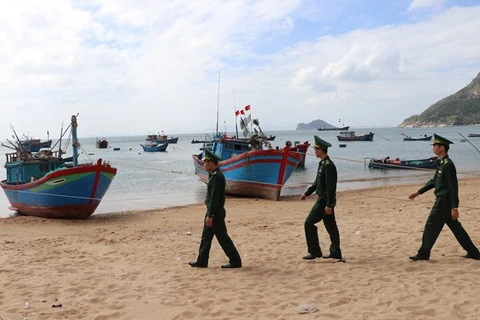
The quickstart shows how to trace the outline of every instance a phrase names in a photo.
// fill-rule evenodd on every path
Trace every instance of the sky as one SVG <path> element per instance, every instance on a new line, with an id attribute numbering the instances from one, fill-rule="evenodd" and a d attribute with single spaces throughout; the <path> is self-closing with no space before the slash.
<path id="1" fill-rule="evenodd" d="M 466 86 L 480 71 L 480 0 L 472 0 L 126 0 L 22 0 L 1 2 L 0 10 L 0 141 L 12 136 L 11 126 L 20 135 L 24 134 L 38 138 L 59 134 L 62 126 L 68 126 L 72 114 L 78 114 L 78 134 L 85 137 L 146 135 L 163 131 L 167 134 L 215 132 L 218 111 L 219 130 L 235 128 L 235 112 L 250 104 L 252 117 L 258 118 L 263 131 L 294 130 L 297 124 L 321 119 L 335 125 L 349 125 L 353 127 L 395 127 L 411 115 L 419 114 L 434 103 Z"/>

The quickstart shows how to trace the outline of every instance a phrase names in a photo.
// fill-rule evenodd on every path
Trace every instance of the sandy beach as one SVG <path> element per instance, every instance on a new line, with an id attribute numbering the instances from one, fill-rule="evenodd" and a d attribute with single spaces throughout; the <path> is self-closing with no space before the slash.
<path id="1" fill-rule="evenodd" d="M 411 202 L 406 197 L 422 184 L 338 192 L 336 212 L 345 263 L 327 259 L 303 260 L 306 250 L 303 223 L 314 201 L 313 195 L 303 202 L 296 196 L 284 197 L 278 202 L 264 200 L 229 198 L 226 204 L 229 233 L 242 256 L 244 267 L 240 269 L 222 270 L 219 265 L 229 262 L 215 239 L 207 269 L 192 268 L 186 263 L 196 259 L 205 208 L 202 204 L 156 210 L 93 215 L 86 221 L 66 221 L 17 216 L 0 220 L 0 319 L 95 319 L 348 319 L 480 319 L 480 261 L 459 257 L 465 253 L 446 226 L 442 232 L 432 252 L 431 260 L 414 262 L 408 259 L 420 246 L 423 227 L 434 199 L 432 190 Z M 460 220 L 476 245 L 480 247 L 480 179 L 465 179 L 460 181 Z M 328 254 L 329 239 L 322 222 L 318 225 L 322 250 Z M 299 314 L 299 308 L 302 304 L 319 308 L 316 313 Z"/>

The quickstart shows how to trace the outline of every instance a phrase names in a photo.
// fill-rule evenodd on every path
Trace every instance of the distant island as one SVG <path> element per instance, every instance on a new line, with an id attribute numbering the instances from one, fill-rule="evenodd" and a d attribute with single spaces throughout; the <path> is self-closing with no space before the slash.
<path id="1" fill-rule="evenodd" d="M 450 126 L 473 125 L 480 125 L 480 73 L 468 85 L 454 94 L 440 100 L 431 106 L 419 115 L 414 115 L 404 120 L 398 127 L 443 127 Z"/>
<path id="2" fill-rule="evenodd" d="M 325 121 L 318 119 L 308 123 L 301 123 L 297 124 L 296 130 L 314 130 L 314 129 L 327 131 L 328 130 L 339 130 L 343 129 L 348 130 L 349 127 L 337 127 L 332 125 Z"/>

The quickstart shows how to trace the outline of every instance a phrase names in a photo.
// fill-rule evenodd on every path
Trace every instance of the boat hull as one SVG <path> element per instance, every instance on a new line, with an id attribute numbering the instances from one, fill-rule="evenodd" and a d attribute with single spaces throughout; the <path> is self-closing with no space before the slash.
<path id="1" fill-rule="evenodd" d="M 147 146 L 149 145 L 143 145 L 141 144 L 142 147 L 144 152 L 161 152 L 166 151 L 168 145 L 166 142 L 165 144 L 157 145 Z"/>
<path id="2" fill-rule="evenodd" d="M 262 198 L 273 200 L 279 200 L 282 187 L 287 181 L 297 166 L 301 159 L 301 154 L 285 150 L 278 150 L 270 149 L 268 150 L 261 150 L 249 151 L 219 162 L 219 166 L 225 176 L 226 182 L 226 193 L 238 196 Z M 203 182 L 208 183 L 208 172 L 204 169 L 202 160 L 200 160 L 198 155 L 193 155 L 195 172 Z"/>
<path id="3" fill-rule="evenodd" d="M 77 167 L 67 168 L 63 168 L 49 173 L 42 178 L 31 182 L 17 185 L 7 184 L 3 180 L 0 184 L 6 195 L 11 205 L 10 209 L 14 210 L 23 215 L 34 216 L 48 218 L 71 219 L 86 219 L 95 211 L 109 187 L 116 173 L 117 169 L 110 166 L 101 164 L 101 159 L 96 164 L 82 165 Z"/>

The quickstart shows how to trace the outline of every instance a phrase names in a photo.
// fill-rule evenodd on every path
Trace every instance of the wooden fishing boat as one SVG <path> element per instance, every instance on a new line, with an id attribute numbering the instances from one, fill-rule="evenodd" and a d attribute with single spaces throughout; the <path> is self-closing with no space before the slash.
<path id="1" fill-rule="evenodd" d="M 480 137 L 480 133 L 471 133 L 467 135 L 469 136 L 467 137 Z"/>
<path id="2" fill-rule="evenodd" d="M 25 150 L 26 151 L 37 152 L 41 150 L 39 149 L 46 148 L 50 148 L 52 141 L 53 140 L 41 141 L 41 139 L 31 139 L 21 140 L 20 143 L 21 148 Z"/>
<path id="3" fill-rule="evenodd" d="M 102 139 L 97 139 L 96 142 L 96 148 L 98 148 L 103 149 L 108 148 L 108 141 L 104 138 L 100 138 Z"/>
<path id="4" fill-rule="evenodd" d="M 71 123 L 73 154 L 71 159 L 72 163 L 67 163 L 66 159 L 62 159 L 60 151 L 54 151 L 42 152 L 35 156 L 29 152 L 19 151 L 6 154 L 6 162 L 7 178 L 0 183 L 11 205 L 9 208 L 23 215 L 51 218 L 70 219 L 86 219 L 95 211 L 109 187 L 118 170 L 100 159 L 94 164 L 78 164 L 78 154 L 77 123 L 76 116 L 72 116 Z"/>
<path id="5" fill-rule="evenodd" d="M 355 131 L 342 131 L 337 137 L 338 141 L 373 141 L 374 134 L 373 132 L 369 132 L 368 134 L 359 135 L 355 135 Z"/>
<path id="6" fill-rule="evenodd" d="M 140 144 L 140 145 L 143 149 L 144 152 L 161 152 L 166 151 L 168 144 L 169 143 L 148 143 L 146 144 Z"/>
<path id="7" fill-rule="evenodd" d="M 394 159 L 390 159 L 390 157 L 386 157 L 379 159 L 371 158 L 367 158 L 368 163 L 368 167 L 372 169 L 430 169 L 434 170 L 438 167 L 440 160 L 438 157 L 433 157 L 424 159 L 406 160 L 401 160 L 398 158 Z"/>
<path id="8" fill-rule="evenodd" d="M 425 134 L 424 136 L 416 137 L 410 136 L 405 134 L 401 134 L 404 136 L 404 141 L 430 141 L 432 139 L 432 135 L 429 136 Z"/>
<path id="9" fill-rule="evenodd" d="M 12 146 L 13 143 L 7 139 L 7 141 L 9 141 L 11 145 L 7 145 L 2 143 L 2 146 L 12 149 L 16 149 L 17 151 L 30 152 L 37 152 L 45 148 L 50 148 L 52 143 L 52 140 L 44 141 L 39 140 L 41 139 L 28 139 L 20 140 L 20 142 L 16 144 L 14 148 Z"/>
<path id="10" fill-rule="evenodd" d="M 301 156 L 302 157 L 298 165 L 298 167 L 304 167 L 305 165 L 306 157 L 308 149 L 310 145 L 308 141 L 301 143 L 299 141 L 295 141 L 293 147 L 290 147 L 290 151 L 299 153 Z M 288 143 L 291 141 L 287 141 L 287 145 L 288 147 Z"/>
<path id="11" fill-rule="evenodd" d="M 264 198 L 274 200 L 279 200 L 282 187 L 288 180 L 300 161 L 302 157 L 298 152 L 292 152 L 288 147 L 282 150 L 270 149 L 263 150 L 262 147 L 266 141 L 246 141 L 242 139 L 224 138 L 213 142 L 212 151 L 223 160 L 219 162 L 220 167 L 226 179 L 226 193 L 239 196 Z M 192 155 L 194 164 L 195 172 L 203 182 L 208 183 L 208 172 L 204 169 L 202 159 L 203 153 Z"/>
<path id="12" fill-rule="evenodd" d="M 173 137 L 167 138 L 169 137 L 162 132 L 162 134 L 154 135 L 147 135 L 147 136 L 146 140 L 149 141 L 159 143 L 161 143 L 176 144 L 178 141 L 178 137 Z"/>
<path id="13" fill-rule="evenodd" d="M 274 141 L 276 137 L 276 135 L 269 135 L 267 138 L 268 141 Z"/>

